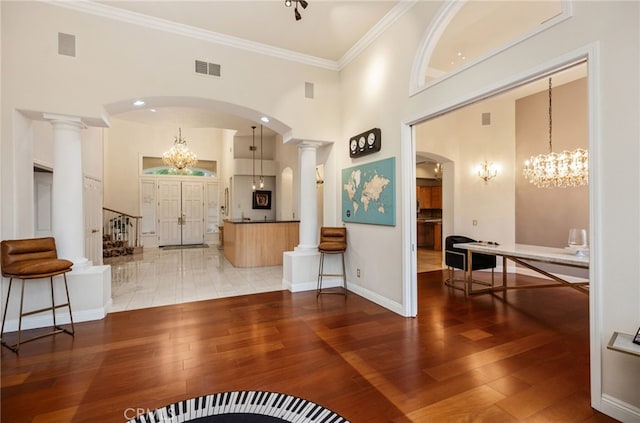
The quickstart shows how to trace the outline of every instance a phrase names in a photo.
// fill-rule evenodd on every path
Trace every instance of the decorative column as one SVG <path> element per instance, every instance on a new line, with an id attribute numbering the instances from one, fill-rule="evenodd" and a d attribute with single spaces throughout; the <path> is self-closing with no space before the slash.
<path id="1" fill-rule="evenodd" d="M 84 256 L 84 239 L 83 185 L 82 154 L 80 130 L 86 128 L 80 118 L 56 115 L 45 115 L 44 117 L 50 121 L 53 128 L 54 148 L 54 156 L 52 186 L 52 227 L 59 257 L 74 261 L 73 271 L 79 270 L 92 265 Z"/>
<path id="2" fill-rule="evenodd" d="M 299 244 L 294 251 L 317 251 L 318 239 L 318 218 L 316 188 L 316 151 L 320 144 L 316 142 L 302 142 L 299 147 L 300 167 L 300 211 Z"/>

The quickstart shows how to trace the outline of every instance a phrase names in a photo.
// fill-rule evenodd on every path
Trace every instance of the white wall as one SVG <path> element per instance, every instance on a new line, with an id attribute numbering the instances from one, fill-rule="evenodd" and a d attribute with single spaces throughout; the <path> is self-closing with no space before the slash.
<path id="1" fill-rule="evenodd" d="M 446 172 L 443 179 L 453 178 L 453 208 L 447 206 L 443 210 L 443 220 L 451 224 L 453 233 L 464 235 L 477 239 L 495 241 L 505 244 L 515 242 L 515 193 L 514 188 L 515 124 L 515 104 L 498 98 L 479 103 L 415 126 L 416 150 L 420 153 L 429 153 L 444 157 L 453 164 L 450 172 Z M 497 177 L 487 182 L 478 177 L 476 168 L 479 163 L 485 160 L 499 166 L 500 170 Z M 482 113 L 491 113 L 491 125 L 482 125 Z M 445 231 L 443 237 L 453 234 Z"/>

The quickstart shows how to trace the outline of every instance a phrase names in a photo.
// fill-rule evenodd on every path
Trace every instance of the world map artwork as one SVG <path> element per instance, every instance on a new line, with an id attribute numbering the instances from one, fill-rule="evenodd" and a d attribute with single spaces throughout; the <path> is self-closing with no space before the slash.
<path id="1" fill-rule="evenodd" d="M 342 170 L 342 220 L 345 222 L 362 223 L 395 226 L 395 157 L 348 168 Z"/>

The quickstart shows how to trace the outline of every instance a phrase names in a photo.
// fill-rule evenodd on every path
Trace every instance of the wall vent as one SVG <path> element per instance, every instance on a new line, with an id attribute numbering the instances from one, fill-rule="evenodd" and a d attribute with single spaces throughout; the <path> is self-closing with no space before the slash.
<path id="1" fill-rule="evenodd" d="M 485 126 L 490 125 L 491 123 L 491 113 L 487 112 L 483 113 L 482 114 L 482 125 Z"/>
<path id="2" fill-rule="evenodd" d="M 58 33 L 58 55 L 64 55 L 74 57 L 76 56 L 75 39 L 75 35 L 68 34 L 62 33 Z"/>
<path id="3" fill-rule="evenodd" d="M 305 97 L 308 98 L 313 99 L 314 97 L 314 84 L 309 82 L 305 82 Z"/>
<path id="4" fill-rule="evenodd" d="M 217 77 L 221 76 L 221 65 L 219 64 L 204 62 L 206 61 L 195 60 L 195 72 L 201 74 L 213 76 L 217 76 Z"/>

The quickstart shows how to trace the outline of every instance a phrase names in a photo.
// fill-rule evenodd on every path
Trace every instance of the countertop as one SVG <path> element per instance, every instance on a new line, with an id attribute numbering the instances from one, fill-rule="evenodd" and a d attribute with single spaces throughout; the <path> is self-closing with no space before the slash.
<path id="1" fill-rule="evenodd" d="M 252 220 L 248 219 L 244 218 L 246 219 L 224 219 L 223 222 L 227 222 L 235 224 L 249 224 L 270 223 L 288 223 L 301 222 L 298 220 L 258 220 L 260 219 Z"/>
<path id="2" fill-rule="evenodd" d="M 442 219 L 428 218 L 418 218 L 417 221 L 417 223 L 442 223 Z"/>

